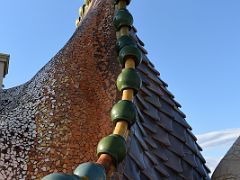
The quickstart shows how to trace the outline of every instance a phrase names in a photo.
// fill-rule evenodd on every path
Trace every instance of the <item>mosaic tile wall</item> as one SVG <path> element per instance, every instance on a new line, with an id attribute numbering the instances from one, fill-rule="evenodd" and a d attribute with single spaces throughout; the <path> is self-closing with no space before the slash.
<path id="1" fill-rule="evenodd" d="M 116 36 L 114 30 L 112 23 L 112 18 L 114 9 L 112 0 L 109 0 L 104 3 L 97 1 L 93 4 L 92 11 L 75 33 L 63 49 L 26 84 L 11 89 L 0 91 L 0 145 L 1 149 L 0 154 L 0 179 L 38 179 L 51 172 L 71 172 L 81 162 L 96 160 L 96 146 L 98 141 L 103 137 L 110 133 L 113 128 L 110 120 L 109 113 L 113 104 L 117 99 L 117 91 L 115 87 L 115 80 L 120 70 L 119 66 L 115 59 L 115 39 L 111 38 Z M 94 9 L 97 5 L 98 9 Z"/>

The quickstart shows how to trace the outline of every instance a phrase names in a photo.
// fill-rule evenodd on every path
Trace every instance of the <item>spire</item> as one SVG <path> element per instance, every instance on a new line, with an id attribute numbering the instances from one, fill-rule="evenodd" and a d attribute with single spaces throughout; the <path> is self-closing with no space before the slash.
<path id="1" fill-rule="evenodd" d="M 239 137 L 224 157 L 220 162 L 214 172 L 212 176 L 212 180 L 224 180 L 228 179 L 235 180 L 239 180 L 240 178 L 240 137 Z"/>

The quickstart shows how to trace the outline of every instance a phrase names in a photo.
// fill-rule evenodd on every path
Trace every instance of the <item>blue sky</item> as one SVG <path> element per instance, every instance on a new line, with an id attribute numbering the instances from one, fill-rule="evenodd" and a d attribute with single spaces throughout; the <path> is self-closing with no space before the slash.
<path id="1" fill-rule="evenodd" d="M 154 1 L 138 0 L 133 0 L 129 8 L 133 15 L 135 20 L 134 24 L 138 30 L 138 34 L 145 44 L 149 53 L 149 57 L 161 74 L 161 78 L 169 84 L 169 89 L 183 106 L 182 110 L 187 114 L 187 119 L 193 128 L 194 134 L 201 134 L 214 131 L 224 131 L 230 129 L 235 129 L 240 127 L 240 117 L 239 113 L 240 101 L 240 23 L 240 0 L 180 0 L 158 0 Z M 11 59 L 9 73 L 5 79 L 4 85 L 8 88 L 21 84 L 29 80 L 42 66 L 48 62 L 67 41 L 75 30 L 75 20 L 78 15 L 78 8 L 82 5 L 83 1 L 76 0 L 72 1 L 62 0 L 63 1 L 52 0 L 30 1 L 0 0 L 1 11 L 0 12 L 0 52 L 11 54 Z M 231 144 L 228 143 L 218 154 L 224 154 Z M 209 151 L 211 157 L 213 153 Z"/>

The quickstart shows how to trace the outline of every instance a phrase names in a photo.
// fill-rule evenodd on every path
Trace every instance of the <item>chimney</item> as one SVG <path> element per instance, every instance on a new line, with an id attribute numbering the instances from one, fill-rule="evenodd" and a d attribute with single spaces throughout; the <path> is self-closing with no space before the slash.
<path id="1" fill-rule="evenodd" d="M 3 78 L 8 74 L 8 70 L 9 62 L 10 55 L 6 54 L 0 53 L 0 89 L 2 89 L 3 85 Z"/>

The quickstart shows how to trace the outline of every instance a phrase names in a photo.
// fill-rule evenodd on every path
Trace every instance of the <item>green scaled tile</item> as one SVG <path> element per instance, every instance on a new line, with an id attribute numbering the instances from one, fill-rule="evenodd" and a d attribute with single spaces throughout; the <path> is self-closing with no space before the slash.
<path id="1" fill-rule="evenodd" d="M 136 121 L 136 115 L 137 113 L 135 105 L 134 106 L 133 102 L 126 100 L 120 100 L 119 102 L 114 105 L 111 111 L 111 118 L 114 125 L 119 121 L 125 120 L 124 121 L 128 122 L 129 127 L 131 127 Z"/>
<path id="2" fill-rule="evenodd" d="M 41 179 L 44 180 L 85 180 L 80 177 L 73 175 L 66 174 L 60 173 L 55 173 L 48 175 Z"/>
<path id="3" fill-rule="evenodd" d="M 120 63 L 122 66 L 123 68 L 125 65 L 125 63 L 128 58 L 130 58 L 134 59 L 135 63 L 135 66 L 138 66 L 142 61 L 142 53 L 139 49 L 138 47 L 131 45 L 127 45 L 129 46 L 126 46 L 121 49 L 119 53 L 119 57 L 118 59 Z"/>
<path id="4" fill-rule="evenodd" d="M 122 71 L 119 75 L 117 81 L 117 86 L 119 91 L 122 91 L 126 89 L 133 89 L 135 94 L 138 92 L 142 84 L 142 83 L 141 79 L 139 75 L 136 71 L 135 69 L 131 68 L 126 68 L 128 69 L 123 69 Z"/>
<path id="5" fill-rule="evenodd" d="M 120 37 L 117 39 L 116 46 L 118 54 L 120 50 L 124 47 L 130 45 L 136 46 L 136 45 L 133 39 L 131 39 L 133 38 L 127 35 L 125 35 Z"/>
<path id="6" fill-rule="evenodd" d="M 114 25 L 116 29 L 116 30 L 120 30 L 121 27 L 126 26 L 130 28 L 131 28 L 131 27 L 133 24 L 133 18 L 132 16 L 127 9 L 122 9 L 118 10 L 114 17 Z"/>
<path id="7" fill-rule="evenodd" d="M 104 167 L 102 165 L 90 162 L 81 164 L 75 169 L 74 174 L 78 176 L 84 178 L 82 179 L 93 180 L 106 180 L 106 176 Z"/>
<path id="8" fill-rule="evenodd" d="M 113 159 L 115 165 L 119 164 L 125 157 L 127 152 L 127 145 L 125 140 L 122 136 L 114 134 L 108 136 L 103 138 L 99 143 L 97 149 L 97 154 L 99 158 L 101 154 L 106 154 L 110 155 Z"/>

